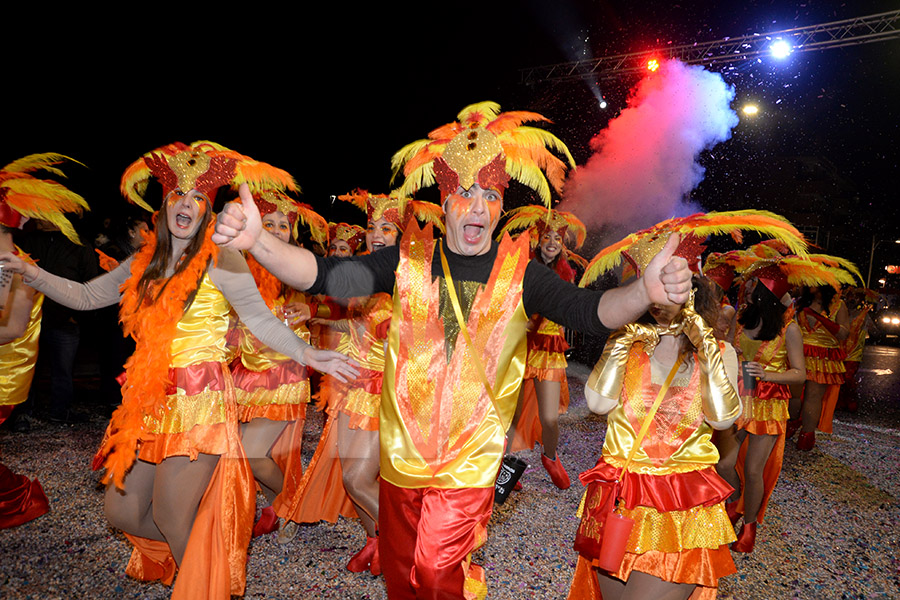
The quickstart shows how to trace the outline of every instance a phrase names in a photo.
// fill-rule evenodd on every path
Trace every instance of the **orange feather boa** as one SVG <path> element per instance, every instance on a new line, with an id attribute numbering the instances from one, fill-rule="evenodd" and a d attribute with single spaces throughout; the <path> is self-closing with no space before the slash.
<path id="1" fill-rule="evenodd" d="M 131 275 L 122 288 L 120 315 L 124 333 L 133 337 L 136 342 L 136 349 L 125 365 L 127 380 L 122 390 L 123 402 L 112 416 L 107 436 L 100 452 L 105 458 L 104 465 L 107 470 L 104 481 L 111 481 L 122 490 L 125 475 L 135 461 L 138 441 L 144 431 L 144 419 L 146 415 L 159 416 L 167 407 L 167 392 L 170 385 L 171 345 L 184 312 L 186 299 L 197 289 L 210 261 L 218 257 L 218 248 L 211 240 L 215 223 L 210 223 L 202 246 L 185 270 L 171 278 L 162 296 L 153 302 L 153 293 L 165 280 L 152 281 L 140 305 L 138 283 L 149 264 L 156 247 L 156 238 L 153 232 L 144 234 L 144 244 L 135 255 L 131 265 Z"/>
<path id="2" fill-rule="evenodd" d="M 276 300 L 283 295 L 284 286 L 280 280 L 279 280 L 260 264 L 253 256 L 248 254 L 246 260 L 249 269 L 253 277 L 263 299 L 270 310 L 273 309 Z"/>

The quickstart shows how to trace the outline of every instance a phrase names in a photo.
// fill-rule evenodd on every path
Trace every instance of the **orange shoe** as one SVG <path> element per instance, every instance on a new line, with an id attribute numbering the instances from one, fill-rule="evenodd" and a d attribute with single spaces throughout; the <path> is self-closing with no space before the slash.
<path id="1" fill-rule="evenodd" d="M 557 454 L 554 460 L 549 459 L 545 454 L 541 454 L 541 460 L 544 467 L 549 474 L 553 483 L 560 489 L 564 490 L 570 487 L 570 479 L 561 462 Z"/>
<path id="2" fill-rule="evenodd" d="M 752 522 L 750 523 L 744 523 L 739 532 L 737 541 L 731 545 L 731 550 L 735 552 L 750 553 L 753 551 L 755 543 L 755 539 L 757 531 L 757 522 Z"/>
<path id="3" fill-rule="evenodd" d="M 377 551 L 377 537 L 368 537 L 365 546 L 350 559 L 346 566 L 349 571 L 358 573 L 369 570 L 374 556 Z M 380 560 L 379 562 L 379 570 L 380 568 Z"/>
<path id="4" fill-rule="evenodd" d="M 257 537 L 276 531 L 279 527 L 279 523 L 278 518 L 272 506 L 267 506 L 262 509 L 260 517 L 254 525 L 252 532 L 252 537 Z"/>
<path id="5" fill-rule="evenodd" d="M 725 502 L 724 506 L 728 517 L 732 525 L 735 526 L 737 522 L 741 517 L 742 513 L 738 512 L 737 508 L 738 502 L 737 501 L 733 502 Z"/>
<path id="6" fill-rule="evenodd" d="M 796 445 L 797 449 L 803 451 L 809 451 L 813 449 L 815 445 L 815 431 L 805 432 L 800 431 Z"/>

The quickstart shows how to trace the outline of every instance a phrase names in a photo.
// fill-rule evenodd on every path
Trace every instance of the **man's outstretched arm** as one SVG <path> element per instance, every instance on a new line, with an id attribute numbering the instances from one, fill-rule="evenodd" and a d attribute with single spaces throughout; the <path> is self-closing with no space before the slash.
<path id="1" fill-rule="evenodd" d="M 227 204 L 222 212 L 218 215 L 214 233 L 212 237 L 213 241 L 222 246 L 249 251 L 259 263 L 284 283 L 298 290 L 305 290 L 312 286 L 318 275 L 317 262 L 314 254 L 306 249 L 285 243 L 263 230 L 259 211 L 246 184 L 242 184 L 239 189 L 240 201 Z"/>

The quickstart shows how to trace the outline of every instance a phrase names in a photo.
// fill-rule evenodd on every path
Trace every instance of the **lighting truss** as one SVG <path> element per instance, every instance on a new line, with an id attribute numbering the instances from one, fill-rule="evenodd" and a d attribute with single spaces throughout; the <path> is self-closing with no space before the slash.
<path id="1" fill-rule="evenodd" d="M 549 65 L 520 70 L 521 83 L 529 85 L 587 78 L 593 81 L 606 80 L 647 70 L 647 61 L 653 58 L 675 59 L 688 64 L 718 65 L 745 61 L 767 55 L 772 42 L 780 38 L 792 45 L 792 52 L 806 52 L 883 41 L 900 38 L 900 9 L 878 14 L 821 24 L 761 34 L 753 34 L 735 38 L 726 38 L 709 42 L 695 43 L 604 57 L 595 59 Z"/>

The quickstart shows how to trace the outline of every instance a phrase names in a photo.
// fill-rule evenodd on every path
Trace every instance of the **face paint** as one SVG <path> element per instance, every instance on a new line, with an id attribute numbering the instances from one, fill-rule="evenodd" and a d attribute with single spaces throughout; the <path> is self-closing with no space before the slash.
<path id="1" fill-rule="evenodd" d="M 192 239 L 196 233 L 209 204 L 209 197 L 196 190 L 190 190 L 187 194 L 177 189 L 168 194 L 166 199 L 167 207 L 166 216 L 168 228 L 172 236 L 181 239 Z"/>
<path id="2" fill-rule="evenodd" d="M 382 218 L 368 224 L 366 232 L 366 245 L 370 252 L 374 252 L 384 247 L 396 245 L 399 231 L 395 224 L 389 222 Z"/>
<path id="3" fill-rule="evenodd" d="M 264 228 L 276 237 L 285 243 L 289 243 L 292 236 L 292 229 L 288 217 L 280 211 L 274 211 L 262 217 L 262 223 Z"/>
<path id="4" fill-rule="evenodd" d="M 460 188 L 444 202 L 447 246 L 450 250 L 458 254 L 472 256 L 487 253 L 491 246 L 492 234 L 498 222 L 502 208 L 502 193 L 493 189 L 484 190 L 477 183 L 467 190 Z"/>

